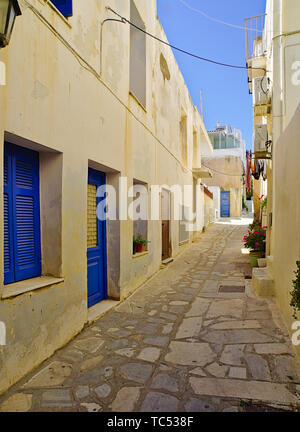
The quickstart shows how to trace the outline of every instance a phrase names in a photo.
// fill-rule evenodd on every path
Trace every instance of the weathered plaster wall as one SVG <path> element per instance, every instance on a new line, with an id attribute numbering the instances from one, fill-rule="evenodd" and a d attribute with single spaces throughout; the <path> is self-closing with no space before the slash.
<path id="1" fill-rule="evenodd" d="M 202 157 L 202 161 L 204 166 L 211 168 L 212 178 L 205 179 L 205 183 L 209 186 L 218 186 L 225 191 L 230 191 L 230 217 L 240 217 L 242 204 L 242 162 L 240 157 L 234 156 L 214 156 L 212 157 Z"/>
<path id="2" fill-rule="evenodd" d="M 205 213 L 205 228 L 209 226 L 210 224 L 214 222 L 214 217 L 215 211 L 214 203 L 213 199 L 209 197 L 206 193 L 204 193 L 204 197 Z"/>
<path id="3" fill-rule="evenodd" d="M 34 12 L 22 3 L 22 16 L 18 17 L 10 46 L 0 51 L 0 60 L 7 64 L 7 87 L 0 87 L 0 163 L 2 167 L 4 134 L 16 143 L 41 152 L 41 168 L 46 174 L 41 180 L 43 274 L 64 277 L 63 282 L 5 300 L 0 300 L 0 319 L 7 324 L 7 346 L 1 348 L 0 393 L 10 386 L 79 332 L 87 320 L 87 179 L 89 166 L 106 171 L 108 184 L 117 185 L 119 176 L 126 176 L 130 187 L 134 178 L 149 184 L 193 184 L 192 172 L 194 140 L 193 130 L 197 132 L 198 147 L 205 146 L 207 154 L 211 147 L 204 124 L 192 102 L 183 79 L 171 50 L 147 38 L 147 101 L 145 109 L 129 94 L 129 25 L 110 22 L 103 24 L 101 56 L 100 24 L 104 18 L 113 17 L 106 9 L 103 2 L 74 0 L 74 15 L 67 22 L 48 4 L 38 0 L 30 0 L 38 12 Z M 149 254 L 136 259 L 132 258 L 133 221 L 108 222 L 108 293 L 113 298 L 124 298 L 158 270 L 161 260 L 161 221 L 148 221 Z M 156 1 L 136 0 L 136 5 L 149 31 L 165 39 L 164 33 L 156 16 Z M 182 167 L 179 126 L 182 108 L 187 116 L 187 167 Z M 174 256 L 180 251 L 178 221 L 171 223 L 171 249 Z M 110 6 L 129 18 L 129 1 L 111 0 Z M 0 247 L 0 279 L 3 280 L 3 251 Z M 45 19 L 58 31 L 49 31 Z M 0 244 L 3 244 L 3 225 L 0 231 Z M 161 68 L 161 53 L 166 61 Z M 1 282 L 0 295 L 6 289 Z M 1 195 L 0 206 L 1 215 L 3 206 Z M 47 215 L 52 218 L 47 227 Z M 57 224 L 57 231 L 49 241 Z"/>
<path id="4" fill-rule="evenodd" d="M 267 0 L 267 51 L 266 55 L 268 74 L 271 79 L 272 109 L 272 115 L 268 120 L 268 128 L 272 142 L 272 160 L 268 165 L 268 217 L 272 212 L 272 228 L 268 221 L 267 242 L 267 265 L 274 281 L 275 294 L 290 332 L 293 319 L 290 305 L 292 282 L 296 268 L 296 261 L 300 259 L 299 240 L 299 220 L 300 210 L 298 196 L 299 186 L 299 151 L 300 89 L 299 70 L 300 46 L 299 23 L 300 5 L 298 1 Z M 296 348 L 299 356 L 299 348 Z"/>
<path id="5" fill-rule="evenodd" d="M 300 184 L 299 169 L 300 157 L 299 153 L 300 137 L 300 103 L 292 120 L 279 140 L 277 150 L 280 163 L 276 167 L 276 174 L 277 178 L 276 187 L 273 192 L 281 204 L 274 207 L 274 215 L 276 218 L 276 225 L 273 231 L 273 241 L 272 245 L 273 253 L 272 259 L 269 263 L 272 274 L 275 284 L 275 290 L 276 296 L 285 319 L 291 333 L 291 324 L 294 320 L 290 303 L 291 297 L 289 293 L 293 289 L 292 281 L 295 277 L 294 272 L 297 268 L 296 261 L 300 260 L 300 200 L 295 197 L 299 194 Z M 300 351 L 298 348 L 298 353 L 300 356 Z"/>

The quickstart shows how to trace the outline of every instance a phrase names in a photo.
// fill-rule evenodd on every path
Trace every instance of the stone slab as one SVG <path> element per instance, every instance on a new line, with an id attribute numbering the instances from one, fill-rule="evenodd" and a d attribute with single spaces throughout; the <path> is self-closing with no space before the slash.
<path id="1" fill-rule="evenodd" d="M 273 354 L 277 355 L 282 354 L 286 354 L 290 353 L 290 349 L 289 348 L 286 344 L 280 343 L 270 343 L 266 344 L 255 344 L 254 347 L 256 353 L 261 354 Z"/>
<path id="2" fill-rule="evenodd" d="M 212 301 L 201 298 L 196 298 L 192 303 L 190 310 L 184 315 L 187 317 L 200 316 L 204 315 L 208 308 L 211 302 Z"/>
<path id="3" fill-rule="evenodd" d="M 234 320 L 236 321 L 231 321 L 221 322 L 214 324 L 210 326 L 210 329 L 220 330 L 233 329 L 257 329 L 261 328 L 261 327 L 260 323 L 256 320 L 243 320 L 245 321 L 238 320 Z"/>
<path id="4" fill-rule="evenodd" d="M 24 388 L 51 387 L 58 386 L 62 385 L 66 378 L 70 376 L 72 372 L 72 366 L 73 365 L 57 361 L 55 361 L 50 364 L 44 368 L 35 375 L 28 381 L 27 381 L 23 387 Z"/>
<path id="5" fill-rule="evenodd" d="M 210 348 L 209 344 L 205 343 L 193 343 L 177 341 L 172 341 L 169 347 L 170 351 L 165 357 L 166 361 L 174 364 L 183 365 L 199 366 L 203 366 L 214 361 L 216 355 Z"/>
<path id="6" fill-rule="evenodd" d="M 189 381 L 195 394 L 201 395 L 238 398 L 243 399 L 251 399 L 268 402 L 287 404 L 296 403 L 297 399 L 292 393 L 288 391 L 285 385 L 273 383 L 257 381 L 248 381 L 233 379 L 203 378 L 190 377 Z"/>
<path id="7" fill-rule="evenodd" d="M 243 300 L 239 299 L 233 299 L 229 300 L 217 300 L 213 302 L 212 303 L 207 313 L 206 318 L 215 318 L 221 316 L 231 316 L 238 319 L 241 319 L 243 315 L 243 310 L 245 303 Z"/>
<path id="8" fill-rule="evenodd" d="M 184 318 L 182 322 L 179 327 L 176 335 L 176 339 L 191 338 L 196 337 L 199 335 L 202 325 L 202 317 L 191 317 L 189 318 Z"/>
<path id="9" fill-rule="evenodd" d="M 47 391 L 43 392 L 41 402 L 42 406 L 49 407 L 68 407 L 72 406 L 71 396 L 70 394 L 70 390 L 64 389 L 52 389 Z"/>
<path id="10" fill-rule="evenodd" d="M 133 412 L 140 395 L 141 388 L 137 387 L 124 387 L 118 392 L 116 397 L 110 407 L 112 412 Z"/>
<path id="11" fill-rule="evenodd" d="M 173 396 L 162 393 L 156 392 L 149 392 L 146 397 L 141 407 L 141 412 L 149 412 L 153 413 L 158 412 L 177 412 L 179 403 L 178 399 Z"/>
<path id="12" fill-rule="evenodd" d="M 126 379 L 134 381 L 139 383 L 144 384 L 150 376 L 152 372 L 152 366 L 147 364 L 139 363 L 130 363 L 123 365 L 120 369 L 120 374 L 126 378 Z"/>
<path id="13" fill-rule="evenodd" d="M 142 349 L 142 350 L 138 356 L 138 359 L 154 363 L 155 362 L 157 361 L 160 355 L 161 351 L 161 350 L 155 347 L 149 347 Z"/>

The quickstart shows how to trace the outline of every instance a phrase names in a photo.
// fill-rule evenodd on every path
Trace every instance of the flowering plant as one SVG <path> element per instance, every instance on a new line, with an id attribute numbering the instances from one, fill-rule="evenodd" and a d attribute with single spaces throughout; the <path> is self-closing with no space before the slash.
<path id="1" fill-rule="evenodd" d="M 267 197 L 266 197 L 263 195 L 259 198 L 260 202 L 261 210 L 264 211 L 267 207 Z"/>
<path id="2" fill-rule="evenodd" d="M 266 227 L 256 226 L 255 226 L 251 228 L 253 229 L 248 230 L 248 234 L 244 236 L 243 240 L 245 247 L 253 251 L 265 251 L 266 233 Z"/>

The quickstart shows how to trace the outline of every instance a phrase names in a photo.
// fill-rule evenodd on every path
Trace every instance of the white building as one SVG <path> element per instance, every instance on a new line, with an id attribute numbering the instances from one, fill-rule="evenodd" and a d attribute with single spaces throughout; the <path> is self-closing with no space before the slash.
<path id="1" fill-rule="evenodd" d="M 215 156 L 237 156 L 241 158 L 243 162 L 244 168 L 246 165 L 246 146 L 245 142 L 242 138 L 241 130 L 237 129 L 232 129 L 231 125 L 222 126 L 219 121 L 216 126 L 214 131 L 209 131 L 208 133 L 213 145 L 214 153 Z"/>

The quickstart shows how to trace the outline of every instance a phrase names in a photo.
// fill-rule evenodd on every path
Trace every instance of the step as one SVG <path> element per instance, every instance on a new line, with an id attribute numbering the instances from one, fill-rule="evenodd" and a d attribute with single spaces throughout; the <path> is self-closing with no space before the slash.
<path id="1" fill-rule="evenodd" d="M 274 281 L 267 267 L 259 268 L 260 267 L 256 268 L 253 268 L 252 273 L 252 287 L 256 294 L 261 297 L 269 297 L 274 295 Z"/>
<path id="2" fill-rule="evenodd" d="M 263 268 L 267 267 L 267 263 L 266 258 L 258 258 L 257 263 L 258 261 L 258 266 L 259 268 Z"/>
<path id="3" fill-rule="evenodd" d="M 107 299 L 108 300 L 104 300 L 93 306 L 88 309 L 88 324 L 90 324 L 96 321 L 106 313 L 113 308 L 119 304 L 120 304 L 120 301 L 118 301 Z"/>

